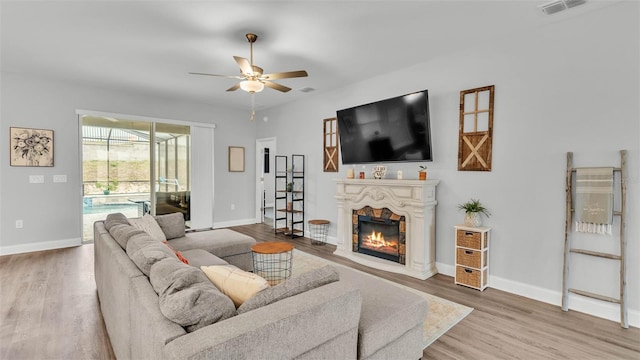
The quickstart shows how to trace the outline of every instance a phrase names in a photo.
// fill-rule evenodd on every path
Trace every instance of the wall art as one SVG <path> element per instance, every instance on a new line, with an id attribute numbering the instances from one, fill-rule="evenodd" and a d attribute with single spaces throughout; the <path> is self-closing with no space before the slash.
<path id="1" fill-rule="evenodd" d="M 53 130 L 38 129 L 10 127 L 10 166 L 41 167 L 54 167 L 54 139 Z"/>
<path id="2" fill-rule="evenodd" d="M 458 163 L 458 171 L 491 171 L 492 167 L 493 114 L 494 102 L 494 85 L 460 91 L 459 126 Z"/>
<path id="3" fill-rule="evenodd" d="M 244 147 L 228 146 L 228 172 L 245 172 L 245 164 L 244 166 L 245 161 L 244 157 L 245 149 Z"/>
<path id="4" fill-rule="evenodd" d="M 338 137 L 337 118 L 323 119 L 323 135 L 324 139 L 323 143 L 324 151 L 323 157 L 324 167 L 324 172 L 338 172 Z"/>

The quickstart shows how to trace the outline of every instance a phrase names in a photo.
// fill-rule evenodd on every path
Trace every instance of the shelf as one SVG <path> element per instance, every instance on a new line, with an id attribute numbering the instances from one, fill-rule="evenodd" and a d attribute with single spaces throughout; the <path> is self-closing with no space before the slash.
<path id="1" fill-rule="evenodd" d="M 292 213 L 301 213 L 304 211 L 298 210 L 294 210 L 280 209 L 275 210 L 279 212 Z"/>
<path id="2" fill-rule="evenodd" d="M 304 155 L 294 155 L 289 156 L 275 155 L 275 164 L 274 175 L 276 180 L 275 187 L 275 209 L 276 214 L 275 225 L 275 234 L 283 234 L 293 237 L 303 236 L 305 223 L 304 211 L 305 207 L 304 201 L 305 181 L 304 163 L 305 159 Z"/>

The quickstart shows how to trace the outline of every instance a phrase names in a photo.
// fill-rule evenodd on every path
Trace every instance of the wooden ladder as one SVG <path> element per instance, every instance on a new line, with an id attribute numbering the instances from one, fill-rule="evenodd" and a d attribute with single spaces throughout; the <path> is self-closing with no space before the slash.
<path id="1" fill-rule="evenodd" d="M 568 311 L 569 292 L 583 296 L 609 302 L 620 304 L 620 320 L 621 326 L 625 329 L 629 327 L 627 311 L 626 256 L 625 225 L 626 191 L 626 150 L 620 150 L 621 164 L 619 168 L 614 168 L 614 172 L 619 172 L 621 180 L 621 203 L 619 212 L 614 210 L 614 216 L 620 216 L 620 232 L 619 236 L 620 246 L 620 251 L 619 255 L 575 248 L 572 247 L 570 234 L 572 227 L 572 219 L 575 212 L 572 206 L 572 183 L 573 175 L 576 171 L 572 164 L 573 160 L 573 152 L 567 152 L 566 193 L 566 213 L 564 255 L 562 311 Z M 615 260 L 620 262 L 620 298 L 614 298 L 593 293 L 586 291 L 574 289 L 569 287 L 570 264 L 570 256 L 572 253 L 608 259 Z"/>

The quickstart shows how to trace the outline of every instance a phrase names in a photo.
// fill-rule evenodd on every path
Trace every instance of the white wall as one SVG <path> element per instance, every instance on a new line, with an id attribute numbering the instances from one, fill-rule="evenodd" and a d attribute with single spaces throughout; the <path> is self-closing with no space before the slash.
<path id="1" fill-rule="evenodd" d="M 336 235 L 336 210 L 334 177 L 346 177 L 346 166 L 341 165 L 339 174 L 322 172 L 322 119 L 335 116 L 335 110 L 429 88 L 434 162 L 429 164 L 429 177 L 441 180 L 438 191 L 436 259 L 441 272 L 452 274 L 454 262 L 454 225 L 463 221 L 456 205 L 472 197 L 480 199 L 493 212 L 486 224 L 493 227 L 490 262 L 491 286 L 559 305 L 562 281 L 565 199 L 566 151 L 574 152 L 574 166 L 619 166 L 619 149 L 627 149 L 629 170 L 627 207 L 628 269 L 628 295 L 633 325 L 640 326 L 640 223 L 640 195 L 638 191 L 640 154 L 639 67 L 639 3 L 625 2 L 563 21 L 542 23 L 539 27 L 522 34 L 505 33 L 505 37 L 394 73 L 371 78 L 349 87 L 333 91 L 310 93 L 307 100 L 264 111 L 255 118 L 269 117 L 269 123 L 259 122 L 258 137 L 278 136 L 278 154 L 301 153 L 307 155 L 307 219 L 322 218 L 331 220 L 330 237 Z M 457 172 L 458 110 L 460 90 L 494 84 L 496 89 L 494 123 L 493 168 L 491 172 Z M 573 286 L 618 297 L 617 264 L 591 259 L 577 259 L 574 264 Z M 570 307 L 618 321 L 617 306 L 572 297 Z M 417 178 L 417 163 L 388 164 L 390 174 L 403 169 L 406 178 Z M 594 245 L 616 251 L 617 236 L 610 238 L 586 239 Z"/>
<path id="2" fill-rule="evenodd" d="M 0 254 L 47 249 L 79 244 L 81 235 L 81 176 L 79 162 L 79 131 L 76 110 L 81 109 L 204 123 L 216 123 L 214 138 L 215 164 L 215 201 L 214 222 L 215 226 L 254 220 L 254 171 L 251 165 L 247 166 L 248 171 L 243 173 L 228 173 L 227 168 L 227 146 L 245 146 L 247 164 L 254 164 L 255 124 L 248 120 L 248 111 L 224 109 L 198 104 L 174 101 L 118 91 L 78 86 L 61 82 L 30 78 L 3 72 L 1 86 L 0 143 L 6 156 L 0 156 L 0 167 L 2 182 L 0 193 Z M 10 167 L 8 161 L 8 134 L 10 126 L 54 129 L 55 145 L 55 166 L 51 168 Z M 29 184 L 28 175 L 45 175 L 45 184 Z M 52 183 L 52 175 L 67 174 L 68 183 Z M 15 222 L 18 218 L 24 221 L 24 229 L 15 229 Z M 236 205 L 234 211 L 229 210 L 232 203 Z"/>

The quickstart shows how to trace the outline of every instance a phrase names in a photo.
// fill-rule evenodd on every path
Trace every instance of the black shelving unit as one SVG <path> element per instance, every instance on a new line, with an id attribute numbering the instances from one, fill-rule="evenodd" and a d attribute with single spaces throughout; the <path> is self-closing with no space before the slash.
<path id="1" fill-rule="evenodd" d="M 300 237 L 304 236 L 305 217 L 304 212 L 305 208 L 304 204 L 305 196 L 305 156 L 295 154 L 290 157 L 279 155 L 275 156 L 275 234 L 279 233 L 292 237 Z"/>

